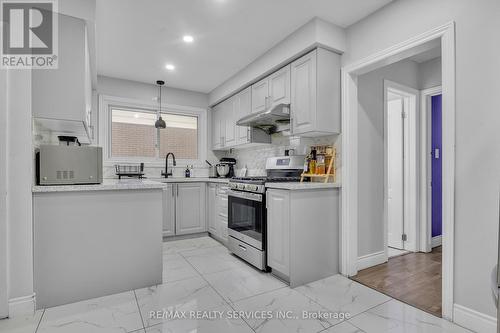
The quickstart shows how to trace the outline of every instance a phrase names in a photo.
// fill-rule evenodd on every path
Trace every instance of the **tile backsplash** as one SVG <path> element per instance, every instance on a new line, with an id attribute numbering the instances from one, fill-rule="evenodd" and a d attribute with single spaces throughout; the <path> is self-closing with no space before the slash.
<path id="1" fill-rule="evenodd" d="M 240 169 L 247 167 L 247 176 L 260 176 L 266 174 L 265 166 L 267 157 L 284 156 L 286 149 L 294 149 L 294 155 L 306 155 L 309 151 L 309 146 L 320 145 L 335 145 L 337 152 L 336 166 L 338 171 L 337 175 L 340 175 L 341 161 L 340 159 L 341 155 L 340 146 L 341 148 L 341 135 L 334 135 L 315 138 L 293 137 L 284 136 L 278 133 L 272 136 L 272 144 L 261 145 L 246 148 L 236 149 L 226 152 L 214 152 L 218 158 L 225 157 L 232 157 L 237 160 L 236 169 L 236 175 Z M 341 181 L 338 177 L 336 181 Z"/>

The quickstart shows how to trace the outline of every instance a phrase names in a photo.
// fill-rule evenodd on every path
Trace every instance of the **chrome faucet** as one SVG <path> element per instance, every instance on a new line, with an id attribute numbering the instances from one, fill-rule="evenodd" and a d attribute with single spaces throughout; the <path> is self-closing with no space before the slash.
<path id="1" fill-rule="evenodd" d="M 168 176 L 172 176 L 173 175 L 173 171 L 172 169 L 169 173 L 168 170 L 168 157 L 171 155 L 173 159 L 173 166 L 176 166 L 176 162 L 175 155 L 171 152 L 170 152 L 166 155 L 165 160 L 165 171 L 162 171 L 161 174 L 162 177 L 168 178 Z"/>

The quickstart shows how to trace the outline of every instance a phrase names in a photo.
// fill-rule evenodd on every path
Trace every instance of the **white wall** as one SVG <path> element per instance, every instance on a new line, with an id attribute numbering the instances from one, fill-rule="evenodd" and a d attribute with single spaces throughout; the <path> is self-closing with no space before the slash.
<path id="1" fill-rule="evenodd" d="M 498 208 L 500 164 L 500 112 L 498 112 L 498 94 L 500 87 L 498 76 L 500 69 L 500 43 L 491 42 L 497 40 L 500 29 L 500 2 L 496 0 L 484 0 L 480 1 L 468 0 L 403 0 L 394 2 L 347 29 L 348 51 L 342 59 L 344 64 L 348 64 L 453 20 L 456 24 L 456 155 L 455 210 L 455 260 L 454 289 L 455 303 L 496 318 L 496 310 L 492 300 L 490 288 L 490 273 L 497 260 L 498 232 L 499 213 Z"/>
<path id="2" fill-rule="evenodd" d="M 419 87 L 421 90 L 438 86 L 440 86 L 442 82 L 441 57 L 418 64 L 419 74 Z"/>
<path id="3" fill-rule="evenodd" d="M 98 76 L 97 92 L 100 94 L 122 97 L 141 100 L 151 102 L 158 96 L 158 89 L 156 85 L 127 80 L 120 79 L 103 76 Z M 162 93 L 162 103 L 186 106 L 190 106 L 204 108 L 208 108 L 208 95 L 203 93 L 196 92 L 168 87 L 164 86 Z"/>
<path id="4" fill-rule="evenodd" d="M 7 154 L 7 210 L 8 232 L 8 290 L 10 302 L 10 314 L 14 315 L 17 311 L 24 312 L 27 308 L 33 310 L 32 298 L 33 290 L 32 203 L 32 196 L 31 192 L 32 180 L 31 176 L 33 167 L 32 159 L 31 100 L 31 70 L 11 70 L 8 76 Z M 22 297 L 15 302 L 11 300 Z"/>
<path id="5" fill-rule="evenodd" d="M 158 89 L 156 85 L 133 81 L 114 78 L 103 76 L 98 76 L 97 85 L 97 94 L 109 95 L 117 97 L 123 97 L 143 101 L 146 103 L 157 103 L 152 100 L 158 96 Z M 208 95 L 203 93 L 174 88 L 164 87 L 162 91 L 162 103 L 175 105 L 195 107 L 208 109 Z M 193 172 L 193 177 L 204 177 L 208 176 L 208 170 L 204 163 L 201 165 L 195 165 Z M 150 178 L 158 178 L 165 167 L 149 167 L 145 169 L 146 176 Z M 208 148 L 210 134 L 207 134 L 207 137 L 203 138 L 202 142 L 207 145 L 207 158 L 212 161 L 217 159 Z M 104 178 L 115 178 L 114 172 L 114 168 L 106 167 L 104 173 Z M 176 176 L 184 176 L 185 165 L 179 166 L 173 171 Z M 98 118 L 98 106 L 96 101 L 94 101 L 96 111 L 93 118 L 95 122 Z M 94 123 L 96 130 L 96 140 L 98 131 L 98 124 Z M 207 116 L 207 124 L 210 124 L 210 118 Z M 206 133 L 211 133 L 208 131 L 203 131 Z"/>
<path id="6" fill-rule="evenodd" d="M 384 250 L 383 196 L 384 192 L 384 145 L 383 141 L 384 129 L 384 123 L 383 112 L 384 108 L 383 91 L 383 81 L 386 79 L 418 89 L 418 64 L 407 59 L 358 77 L 358 101 L 359 105 L 358 124 L 358 223 L 358 257 Z"/>

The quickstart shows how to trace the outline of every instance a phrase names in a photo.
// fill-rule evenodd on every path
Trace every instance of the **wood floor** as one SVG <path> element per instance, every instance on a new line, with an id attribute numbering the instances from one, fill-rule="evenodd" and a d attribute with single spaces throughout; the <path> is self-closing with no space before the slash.
<path id="1" fill-rule="evenodd" d="M 441 300 L 442 296 L 442 247 L 435 247 L 431 253 L 410 253 L 396 257 L 390 258 L 388 262 L 383 264 L 368 268 L 360 271 L 352 279 L 358 282 L 394 298 L 439 317 L 442 316 Z"/>

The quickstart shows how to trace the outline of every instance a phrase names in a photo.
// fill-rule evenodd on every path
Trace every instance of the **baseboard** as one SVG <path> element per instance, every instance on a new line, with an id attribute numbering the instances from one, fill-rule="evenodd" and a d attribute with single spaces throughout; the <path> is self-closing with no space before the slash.
<path id="1" fill-rule="evenodd" d="M 432 248 L 437 247 L 442 245 L 442 235 L 437 236 L 433 237 L 432 236 L 431 242 L 431 246 Z"/>
<path id="2" fill-rule="evenodd" d="M 458 304 L 454 304 L 453 309 L 453 321 L 457 324 L 478 333 L 497 333 L 497 318 L 476 311 L 466 307 Z"/>
<path id="3" fill-rule="evenodd" d="M 36 308 L 36 301 L 35 294 L 30 295 L 16 298 L 14 298 L 9 300 L 9 317 L 13 317 L 30 314 L 33 314 Z"/>
<path id="4" fill-rule="evenodd" d="M 379 251 L 381 252 L 377 252 L 359 257 L 358 256 L 357 266 L 357 270 L 361 270 L 370 267 L 381 264 L 387 261 L 387 259 L 385 255 L 385 251 Z"/>

